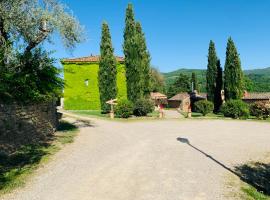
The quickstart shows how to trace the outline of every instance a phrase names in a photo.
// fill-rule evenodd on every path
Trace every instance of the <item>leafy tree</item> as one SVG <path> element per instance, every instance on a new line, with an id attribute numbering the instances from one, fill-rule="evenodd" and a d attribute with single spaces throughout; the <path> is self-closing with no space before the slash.
<path id="1" fill-rule="evenodd" d="M 213 41 L 211 40 L 209 45 L 208 56 L 208 61 L 206 79 L 206 84 L 207 96 L 208 100 L 214 102 L 214 96 L 216 88 L 217 67 L 217 63 L 218 59 L 216 54 L 215 45 Z"/>
<path id="2" fill-rule="evenodd" d="M 100 56 L 99 71 L 98 75 L 99 85 L 100 97 L 101 107 L 102 111 L 106 113 L 110 111 L 110 105 L 105 102 L 111 99 L 115 99 L 117 95 L 117 91 L 116 78 L 117 73 L 116 64 L 116 60 L 114 54 L 114 50 L 112 46 L 111 37 L 109 27 L 108 25 L 105 21 L 102 25 L 102 35 L 100 47 Z"/>
<path id="3" fill-rule="evenodd" d="M 237 50 L 233 41 L 231 37 L 228 40 L 227 46 L 226 57 L 225 67 L 224 76 L 224 84 L 225 96 L 226 100 L 235 99 L 241 99 L 243 95 L 243 91 L 244 89 L 243 84 L 243 80 L 244 76 L 241 67 L 241 62 Z"/>
<path id="4" fill-rule="evenodd" d="M 133 7 L 132 4 L 128 4 L 126 11 L 125 27 L 124 34 L 124 44 L 123 44 L 125 59 L 126 72 L 127 86 L 127 95 L 128 99 L 134 103 L 137 101 L 135 100 L 142 98 L 143 94 L 142 88 L 141 67 L 140 55 L 138 43 L 138 38 L 136 34 L 136 23 L 134 17 Z"/>
<path id="5" fill-rule="evenodd" d="M 150 70 L 150 92 L 164 92 L 165 90 L 165 84 L 163 75 L 156 69 L 152 67 Z"/>
<path id="6" fill-rule="evenodd" d="M 42 49 L 42 45 L 45 41 L 52 42 L 50 36 L 54 33 L 59 33 L 64 45 L 68 49 L 72 49 L 75 45 L 83 40 L 83 29 L 71 12 L 67 7 L 56 0 L 6 0 L 0 2 L 0 86 L 0 96 L 4 96 L 19 101 L 26 101 L 41 100 L 48 96 L 55 96 L 54 92 L 59 90 L 59 86 L 63 86 L 62 82 L 59 78 L 59 71 L 52 65 L 55 63 L 54 59 L 49 58 L 50 54 Z"/>
<path id="7" fill-rule="evenodd" d="M 189 92 L 191 91 L 190 82 L 190 78 L 188 76 L 181 73 L 180 73 L 176 80 L 175 81 L 169 88 L 167 94 L 169 98 L 177 94 L 177 93 L 184 92 Z"/>
<path id="8" fill-rule="evenodd" d="M 149 51 L 147 49 L 145 37 L 144 33 L 142 32 L 142 28 L 140 23 L 138 22 L 136 22 L 136 38 L 137 38 L 136 42 L 138 43 L 140 59 L 140 67 L 139 65 L 141 76 L 141 88 L 143 91 L 143 95 L 145 96 L 149 95 L 150 89 L 150 68 L 151 70 L 150 64 L 150 60 L 151 60 Z"/>
<path id="9" fill-rule="evenodd" d="M 193 84 L 193 90 L 198 90 L 196 91 L 200 92 L 198 91 L 199 89 L 196 73 L 194 72 L 192 72 L 191 81 L 192 86 Z"/>
<path id="10" fill-rule="evenodd" d="M 217 63 L 217 69 L 216 84 L 214 96 L 214 112 L 218 112 L 219 111 L 221 106 L 223 102 L 222 98 L 221 93 L 223 86 L 223 72 L 220 62 L 219 58 L 218 60 Z"/>

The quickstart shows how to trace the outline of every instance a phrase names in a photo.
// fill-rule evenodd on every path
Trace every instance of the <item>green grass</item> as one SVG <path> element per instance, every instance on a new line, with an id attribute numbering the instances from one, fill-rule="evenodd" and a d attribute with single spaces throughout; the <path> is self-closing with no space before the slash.
<path id="1" fill-rule="evenodd" d="M 270 200 L 270 196 L 267 196 L 257 191 L 254 187 L 250 186 L 244 186 L 246 187 L 242 187 L 241 189 L 244 194 L 242 195 L 243 197 L 244 198 L 248 200 Z"/>
<path id="2" fill-rule="evenodd" d="M 87 116 L 91 116 L 105 118 L 109 118 L 109 116 L 110 115 L 101 113 L 101 110 L 80 110 L 82 111 L 79 110 L 75 111 L 69 111 L 75 114 Z"/>
<path id="3" fill-rule="evenodd" d="M 50 157 L 60 150 L 63 145 L 73 142 L 74 138 L 76 135 L 78 130 L 77 127 L 64 121 L 60 122 L 59 130 L 52 139 L 51 141 L 33 145 L 27 145 L 22 147 L 14 153 L 10 155 L 0 155 L 0 195 L 9 192 L 15 188 L 19 187 L 24 185 L 30 175 L 40 166 L 48 161 Z"/>

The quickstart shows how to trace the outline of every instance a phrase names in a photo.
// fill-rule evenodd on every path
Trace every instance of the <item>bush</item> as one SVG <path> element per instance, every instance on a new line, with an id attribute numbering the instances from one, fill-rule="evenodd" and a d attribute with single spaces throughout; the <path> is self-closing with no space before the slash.
<path id="1" fill-rule="evenodd" d="M 249 117 L 250 113 L 249 114 L 249 109 L 248 105 L 241 100 L 230 100 L 224 104 L 221 109 L 221 111 L 225 117 L 230 117 L 236 119 L 240 118 L 245 119 L 247 119 Z"/>
<path id="2" fill-rule="evenodd" d="M 149 113 L 153 112 L 154 110 L 154 105 L 153 101 L 152 101 L 149 99 L 141 99 L 137 100 L 134 106 L 134 109 L 133 114 L 136 116 L 145 116 Z"/>
<path id="3" fill-rule="evenodd" d="M 207 114 L 212 112 L 214 108 L 214 104 L 212 102 L 205 100 L 201 100 L 196 102 L 195 103 L 195 110 L 198 112 L 203 114 L 204 117 Z"/>
<path id="4" fill-rule="evenodd" d="M 123 100 L 119 100 L 117 105 L 115 107 L 115 113 L 117 117 L 123 118 L 127 118 L 131 116 L 133 112 L 133 105 L 131 101 L 130 103 L 130 101 L 126 99 L 121 99 Z"/>
<path id="5" fill-rule="evenodd" d="M 250 107 L 250 113 L 251 115 L 256 117 L 258 119 L 267 119 L 269 117 L 270 113 L 270 108 L 265 105 L 266 104 L 260 103 L 253 103 L 255 104 L 251 104 Z"/>

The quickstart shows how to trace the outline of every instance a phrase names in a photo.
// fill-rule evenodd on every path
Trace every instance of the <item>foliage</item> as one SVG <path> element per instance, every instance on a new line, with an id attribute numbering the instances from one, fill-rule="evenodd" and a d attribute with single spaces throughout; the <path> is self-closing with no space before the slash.
<path id="1" fill-rule="evenodd" d="M 151 60 L 149 51 L 148 50 L 146 45 L 146 41 L 145 36 L 142 30 L 141 24 L 138 22 L 136 22 L 136 40 L 138 44 L 139 50 L 140 61 L 140 65 L 139 67 L 141 71 L 141 78 L 142 84 L 141 88 L 143 91 L 143 96 L 149 96 L 150 90 L 150 69 L 151 71 L 150 62 Z"/>
<path id="2" fill-rule="evenodd" d="M 244 87 L 243 82 L 243 73 L 241 67 L 241 63 L 238 52 L 232 39 L 233 38 L 229 38 L 227 44 L 226 59 L 225 63 L 224 80 L 225 100 L 236 99 L 241 99 L 243 95 L 243 91 Z"/>
<path id="3" fill-rule="evenodd" d="M 217 67 L 217 72 L 215 88 L 214 99 L 214 112 L 217 113 L 220 109 L 221 106 L 223 102 L 221 94 L 221 92 L 223 88 L 223 72 L 220 64 L 220 60 L 218 58 Z"/>
<path id="4" fill-rule="evenodd" d="M 115 107 L 115 115 L 120 118 L 129 118 L 133 113 L 133 103 L 130 101 L 126 99 L 122 99 L 120 100 L 119 100 L 117 105 Z"/>
<path id="5" fill-rule="evenodd" d="M 140 99 L 136 101 L 134 105 L 134 109 L 133 114 L 136 116 L 145 116 L 149 113 L 153 112 L 154 110 L 154 104 L 152 100 L 148 99 Z"/>
<path id="6" fill-rule="evenodd" d="M 127 87 L 127 95 L 128 99 L 134 103 L 138 99 L 142 98 L 144 96 L 149 95 L 150 65 L 150 55 L 147 49 L 145 39 L 141 26 L 139 22 L 135 22 L 133 9 L 132 4 L 129 4 L 126 10 L 126 14 L 124 36 L 124 42 L 123 46 L 125 58 L 126 73 Z"/>
<path id="7" fill-rule="evenodd" d="M 248 105 L 241 100 L 229 100 L 222 106 L 221 111 L 224 115 L 226 117 L 230 117 L 236 119 L 241 118 L 246 119 L 248 118 L 250 114 Z"/>
<path id="8" fill-rule="evenodd" d="M 60 71 L 54 66 L 55 60 L 49 57 L 49 54 L 39 48 L 37 48 L 27 55 L 17 52 L 15 59 L 9 62 L 9 67 L 5 66 L 0 67 L 0 96 L 5 100 L 9 101 L 13 100 L 26 103 L 36 101 L 44 101 L 55 96 L 60 94 L 63 87 L 63 82 L 59 75 Z M 24 62 L 27 60 L 28 65 L 26 67 Z"/>
<path id="9" fill-rule="evenodd" d="M 196 74 L 195 72 L 192 72 L 191 79 L 191 83 L 193 87 L 193 90 L 195 90 L 199 92 L 199 88 Z"/>
<path id="10" fill-rule="evenodd" d="M 216 54 L 215 45 L 213 41 L 211 40 L 209 45 L 208 56 L 208 62 L 206 76 L 206 84 L 207 96 L 208 100 L 214 102 L 214 97 L 216 89 L 216 83 L 217 71 L 217 67 L 218 59 Z"/>
<path id="11" fill-rule="evenodd" d="M 117 95 L 117 91 L 116 78 L 117 73 L 116 64 L 116 60 L 113 52 L 114 50 L 112 46 L 110 31 L 107 23 L 103 23 L 102 26 L 102 36 L 100 48 L 101 55 L 100 58 L 99 67 L 98 78 L 101 108 L 104 113 L 108 113 L 110 110 L 110 105 L 106 103 L 107 101 L 111 99 L 115 99 Z"/>
<path id="12" fill-rule="evenodd" d="M 78 43 L 83 40 L 82 33 L 82 27 L 67 8 L 67 7 L 56 0 L 6 0 L 0 2 L 0 94 L 5 100 L 9 100 L 23 102 L 28 102 L 45 100 L 59 94 L 62 89 L 63 83 L 59 76 L 59 70 L 53 66 L 56 62 L 48 56 L 50 54 L 43 50 L 41 45 L 46 41 L 51 42 L 50 36 L 54 33 L 58 32 L 66 48 L 71 49 Z"/>
<path id="13" fill-rule="evenodd" d="M 258 119 L 267 119 L 269 117 L 270 113 L 270 108 L 263 103 L 255 103 L 250 105 L 250 113 L 251 115 L 256 117 Z"/>
<path id="14" fill-rule="evenodd" d="M 270 67 L 268 68 L 249 70 L 245 70 L 243 71 L 245 75 L 244 80 L 244 89 L 250 92 L 269 92 L 270 90 L 270 84 L 268 84 L 270 81 Z M 206 90 L 206 70 L 200 69 L 183 69 L 185 68 L 166 73 L 161 73 L 164 77 L 165 84 L 166 88 L 170 88 L 168 87 L 173 83 L 180 73 L 182 73 L 188 76 L 192 76 L 192 72 L 196 73 L 197 78 L 200 92 L 205 92 Z"/>
<path id="15" fill-rule="evenodd" d="M 98 82 L 98 78 L 99 64 L 95 63 L 74 64 L 68 63 L 63 63 L 64 67 L 65 84 L 64 99 L 64 108 L 68 110 L 101 110 L 99 89 Z M 123 64 L 117 64 L 117 92 L 118 90 L 117 98 L 126 98 L 126 89 L 125 68 Z M 88 87 L 85 83 L 85 80 L 88 80 Z"/>
<path id="16" fill-rule="evenodd" d="M 207 115 L 209 113 L 213 112 L 214 106 L 215 105 L 211 102 L 206 100 L 201 100 L 196 102 L 195 103 L 195 110 L 198 112 L 203 114 L 203 116 Z"/>
<path id="17" fill-rule="evenodd" d="M 152 67 L 150 70 L 150 84 L 149 89 L 150 87 L 150 92 L 165 92 L 165 87 L 164 78 L 162 74 L 156 69 Z"/>
<path id="18" fill-rule="evenodd" d="M 191 91 L 190 84 L 190 79 L 187 75 L 181 74 L 180 73 L 178 77 L 175 81 L 170 87 L 168 90 L 167 94 L 169 98 L 177 94 L 177 93 L 184 92 L 189 92 Z"/>

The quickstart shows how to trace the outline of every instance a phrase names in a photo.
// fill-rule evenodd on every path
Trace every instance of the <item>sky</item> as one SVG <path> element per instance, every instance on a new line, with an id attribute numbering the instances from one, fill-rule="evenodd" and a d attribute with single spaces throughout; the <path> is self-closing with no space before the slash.
<path id="1" fill-rule="evenodd" d="M 136 20 L 141 22 L 151 56 L 151 64 L 156 67 L 162 72 L 167 72 L 182 68 L 203 69 L 207 67 L 207 57 L 209 42 L 211 40 L 215 41 L 218 58 L 219 57 L 223 66 L 225 62 L 226 46 L 228 37 L 232 37 L 237 47 L 241 60 L 243 69 L 249 69 L 270 67 L 270 0 L 128 0 L 62 0 L 73 12 L 82 25 L 85 27 L 86 41 L 76 47 L 72 53 L 65 50 L 57 36 L 54 37 L 55 43 L 45 47 L 50 50 L 55 50 L 53 56 L 59 59 L 64 58 L 69 58 L 93 55 L 99 55 L 99 49 L 101 34 L 101 25 L 104 20 L 109 24 L 112 37 L 112 41 L 116 55 L 123 56 L 122 43 L 123 45 L 123 35 L 125 16 L 125 10 L 128 3 L 133 3 Z"/>

